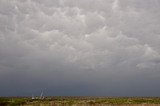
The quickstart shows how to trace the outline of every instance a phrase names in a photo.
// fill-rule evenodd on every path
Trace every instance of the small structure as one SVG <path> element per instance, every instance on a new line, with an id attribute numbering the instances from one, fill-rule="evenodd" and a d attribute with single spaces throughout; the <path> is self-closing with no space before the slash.
<path id="1" fill-rule="evenodd" d="M 35 98 L 32 94 L 32 100 L 36 99 Z"/>
<path id="2" fill-rule="evenodd" d="M 43 100 L 45 97 L 43 95 L 43 90 L 38 98 L 38 96 L 34 97 L 34 95 L 32 95 L 32 100 L 36 100 L 34 99 L 38 100 L 37 99 Z"/>

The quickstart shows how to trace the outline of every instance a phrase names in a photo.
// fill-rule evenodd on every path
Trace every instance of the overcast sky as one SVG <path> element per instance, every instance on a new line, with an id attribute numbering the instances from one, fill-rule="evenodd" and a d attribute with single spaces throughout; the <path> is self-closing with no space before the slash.
<path id="1" fill-rule="evenodd" d="M 44 95 L 59 96 L 160 96 L 160 0 L 0 0 L 0 96 L 24 96 L 39 95 L 42 90 Z"/>

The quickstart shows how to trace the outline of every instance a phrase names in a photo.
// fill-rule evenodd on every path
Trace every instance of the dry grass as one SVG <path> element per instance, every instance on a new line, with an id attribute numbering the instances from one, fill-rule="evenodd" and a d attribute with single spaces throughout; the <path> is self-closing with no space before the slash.
<path id="1" fill-rule="evenodd" d="M 160 98 L 114 98 L 96 97 L 48 97 L 43 100 L 38 99 L 34 100 L 33 100 L 30 98 L 0 98 L 0 106 L 2 105 L 3 106 L 160 106 Z"/>

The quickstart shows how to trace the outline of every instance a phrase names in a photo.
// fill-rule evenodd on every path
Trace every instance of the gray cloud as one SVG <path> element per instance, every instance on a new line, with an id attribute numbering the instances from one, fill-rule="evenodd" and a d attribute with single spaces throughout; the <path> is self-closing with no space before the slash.
<path id="1" fill-rule="evenodd" d="M 159 84 L 160 78 L 160 42 L 160 11 L 159 13 L 160 3 L 158 0 L 96 0 L 46 0 L 1 0 L 0 3 L 0 86 L 0 96 L 19 95 L 27 95 L 38 94 L 42 89 L 48 95 L 86 95 L 109 96 L 160 96 L 158 92 L 160 88 Z"/>

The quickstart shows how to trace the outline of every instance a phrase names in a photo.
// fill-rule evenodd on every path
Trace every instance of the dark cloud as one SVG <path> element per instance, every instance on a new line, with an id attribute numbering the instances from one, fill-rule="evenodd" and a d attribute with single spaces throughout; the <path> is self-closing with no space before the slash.
<path id="1" fill-rule="evenodd" d="M 95 0 L 45 0 L 1 0 L 0 3 L 0 87 L 0 96 L 22 96 L 26 95 L 29 96 L 33 94 L 38 95 L 43 89 L 46 95 L 77 95 L 116 96 L 160 96 L 158 92 L 160 77 L 160 42 L 160 11 L 159 13 L 160 3 L 158 0 L 100 0 L 99 1 Z"/>

